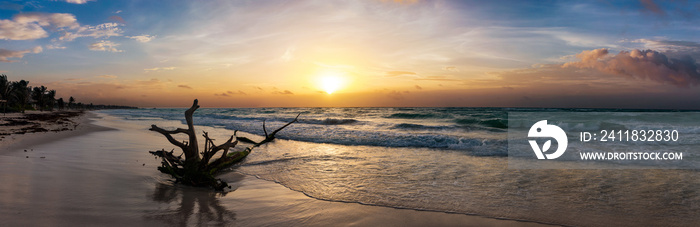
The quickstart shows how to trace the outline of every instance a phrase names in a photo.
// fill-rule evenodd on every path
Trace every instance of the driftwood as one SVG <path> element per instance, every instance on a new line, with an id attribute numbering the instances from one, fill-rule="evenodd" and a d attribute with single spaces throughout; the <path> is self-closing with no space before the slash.
<path id="1" fill-rule="evenodd" d="M 274 140 L 277 133 L 298 120 L 299 115 L 293 120 L 269 134 L 268 133 L 263 120 L 263 130 L 265 134 L 265 138 L 260 142 L 256 142 L 248 138 L 236 136 L 237 130 L 227 141 L 220 145 L 216 145 L 206 132 L 202 132 L 205 140 L 204 151 L 200 153 L 193 124 L 192 115 L 199 107 L 198 102 L 195 98 L 192 107 L 185 111 L 185 117 L 188 128 L 186 129 L 178 128 L 174 130 L 166 130 L 153 124 L 149 130 L 157 132 L 165 136 L 170 143 L 180 148 L 184 153 L 176 157 L 172 149 L 169 153 L 163 149 L 149 152 L 155 156 L 162 158 L 162 165 L 157 169 L 175 178 L 177 182 L 194 186 L 210 186 L 217 190 L 222 190 L 229 186 L 226 182 L 216 179 L 214 176 L 223 170 L 243 160 L 254 148 Z M 254 144 L 241 151 L 228 152 L 240 142 Z M 183 133 L 188 135 L 189 142 L 176 140 L 173 135 Z M 218 158 L 214 158 L 219 151 L 221 153 Z M 183 160 L 182 155 L 185 156 Z"/>

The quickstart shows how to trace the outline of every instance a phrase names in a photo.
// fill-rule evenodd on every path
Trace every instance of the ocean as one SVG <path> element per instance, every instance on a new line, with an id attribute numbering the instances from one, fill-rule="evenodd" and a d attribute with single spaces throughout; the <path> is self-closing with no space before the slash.
<path id="1" fill-rule="evenodd" d="M 700 176 L 697 170 L 649 169 L 589 169 L 585 170 L 555 169 L 508 169 L 508 112 L 515 111 L 599 111 L 588 109 L 451 108 L 201 108 L 195 112 L 194 121 L 198 131 L 207 130 L 213 137 L 224 140 L 237 130 L 244 135 L 261 139 L 263 120 L 270 130 L 279 127 L 300 114 L 299 121 L 277 134 L 278 140 L 254 150 L 245 161 L 233 167 L 234 171 L 275 182 L 316 199 L 400 208 L 458 213 L 497 218 L 566 225 L 600 226 L 605 225 L 653 225 L 682 226 L 700 222 Z M 168 127 L 184 127 L 184 108 L 164 109 L 103 110 L 99 111 L 143 126 L 144 131 L 152 124 Z"/>

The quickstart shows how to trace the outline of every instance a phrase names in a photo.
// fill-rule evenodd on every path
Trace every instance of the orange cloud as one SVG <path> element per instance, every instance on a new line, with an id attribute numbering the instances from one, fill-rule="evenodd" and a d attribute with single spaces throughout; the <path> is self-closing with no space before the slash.
<path id="1" fill-rule="evenodd" d="M 402 75 L 417 75 L 417 73 L 408 71 L 388 71 L 390 72 L 386 72 L 386 76 L 389 77 L 394 77 Z"/>
<path id="2" fill-rule="evenodd" d="M 246 95 L 248 94 L 240 90 L 239 90 L 235 92 L 232 91 L 228 91 L 224 93 L 219 93 L 213 95 L 217 96 L 230 97 L 233 95 Z"/>
<path id="3" fill-rule="evenodd" d="M 699 67 L 694 58 L 688 56 L 682 59 L 670 58 L 664 54 L 653 50 L 643 50 L 621 51 L 616 55 L 610 56 L 607 49 L 595 49 L 597 50 L 584 51 L 576 55 L 581 61 L 565 63 L 562 67 L 571 67 L 589 69 L 593 69 L 610 74 L 629 77 L 632 78 L 649 80 L 665 84 L 669 84 L 681 87 L 693 86 L 700 83 L 700 72 L 697 71 Z"/>
<path id="4" fill-rule="evenodd" d="M 285 95 L 294 95 L 294 93 L 292 93 L 292 92 L 288 90 L 283 90 L 285 91 L 273 91 L 272 94 Z"/>

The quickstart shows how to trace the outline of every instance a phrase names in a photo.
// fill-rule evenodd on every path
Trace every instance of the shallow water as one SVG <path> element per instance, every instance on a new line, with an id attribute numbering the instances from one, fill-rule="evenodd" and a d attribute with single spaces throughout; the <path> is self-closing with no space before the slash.
<path id="1" fill-rule="evenodd" d="M 279 135 L 301 140 L 278 140 L 255 151 L 236 169 L 241 172 L 276 182 L 318 199 L 414 209 L 442 211 L 568 225 L 602 226 L 613 225 L 635 226 L 640 225 L 687 226 L 700 222 L 700 217 L 696 215 L 700 210 L 700 179 L 696 170 L 515 170 L 507 168 L 507 157 L 492 155 L 487 142 L 459 149 L 437 148 L 430 146 L 373 146 L 373 141 L 397 139 L 403 141 L 416 140 L 415 136 L 401 137 L 406 132 L 396 129 L 376 129 L 380 126 L 355 125 L 329 133 L 327 138 L 336 138 L 353 131 L 369 127 L 392 135 L 386 138 L 370 132 L 371 141 L 352 145 L 323 143 L 319 140 L 306 141 L 300 134 L 305 133 L 321 137 L 312 124 L 302 124 L 297 128 L 297 124 L 290 126 L 288 134 Z M 488 141 L 504 132 L 494 128 L 462 129 L 442 131 L 422 131 L 406 133 L 428 134 L 440 136 L 454 136 L 457 141 L 468 141 L 474 134 L 479 141 Z M 405 115 L 376 114 L 377 110 L 360 108 L 352 111 L 358 112 L 375 113 L 352 118 L 364 122 L 383 122 L 375 124 L 387 128 L 403 124 L 416 123 Z M 142 114 L 148 119 L 137 118 L 138 112 L 130 112 L 134 124 L 181 125 L 179 121 L 164 120 L 158 117 L 159 112 L 147 111 Z M 249 109 L 249 120 L 218 120 L 225 123 L 244 121 L 251 126 L 279 110 Z M 233 133 L 229 126 L 215 125 L 210 134 L 218 138 L 224 138 Z M 426 119 L 433 117 L 420 113 L 412 117 Z M 319 112 L 337 114 L 339 110 L 333 109 Z M 289 113 L 306 109 L 283 109 Z M 183 115 L 179 114 L 163 117 L 168 119 Z M 326 124 L 317 127 L 329 127 L 338 125 Z M 472 111 L 472 117 L 480 114 Z M 257 116 L 251 112 L 261 112 Z"/>
<path id="2" fill-rule="evenodd" d="M 253 153 L 238 171 L 275 181 L 293 189 L 301 191 L 313 197 L 336 201 L 346 201 L 395 207 L 452 212 L 571 225 L 688 225 L 700 221 L 695 213 L 700 212 L 700 182 L 697 171 L 683 170 L 519 170 L 507 169 L 506 157 L 490 157 L 470 156 L 456 151 L 436 151 L 428 149 L 390 148 L 286 142 L 273 144 L 265 148 L 265 152 Z"/>

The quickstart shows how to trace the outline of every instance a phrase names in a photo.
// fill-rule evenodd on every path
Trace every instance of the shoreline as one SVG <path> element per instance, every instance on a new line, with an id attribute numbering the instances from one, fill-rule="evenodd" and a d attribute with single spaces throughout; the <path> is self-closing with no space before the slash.
<path id="1" fill-rule="evenodd" d="M 392 207 L 364 204 L 354 202 L 332 201 L 311 197 L 304 193 L 289 188 L 284 185 L 239 172 L 224 173 L 224 179 L 233 181 L 232 185 L 236 189 L 228 193 L 225 198 L 242 201 L 229 201 L 238 207 L 252 206 L 253 208 L 236 210 L 237 217 L 272 210 L 284 210 L 287 216 L 294 216 L 288 220 L 275 220 L 274 212 L 260 215 L 249 222 L 248 219 L 242 218 L 241 222 L 235 222 L 231 224 L 251 225 L 255 226 L 259 225 L 326 226 L 557 226 L 559 225 L 530 221 L 487 217 L 474 214 L 466 214 Z M 258 204 L 267 204 L 262 207 Z"/>
<path id="2" fill-rule="evenodd" d="M 143 130 L 143 126 L 127 124 L 108 114 L 86 112 L 73 120 L 78 124 L 75 130 L 56 132 L 19 134 L 2 141 L 2 148 L 9 152 L 0 152 L 0 178 L 9 180 L 6 185 L 0 185 L 0 203 L 7 205 L 0 209 L 0 225 L 91 225 L 100 223 L 118 226 L 129 225 L 168 226 L 173 224 L 186 225 L 209 225 L 213 224 L 259 226 L 280 225 L 327 226 L 332 225 L 431 226 L 546 226 L 551 224 L 530 221 L 488 217 L 477 215 L 401 208 L 317 199 L 277 183 L 241 173 L 235 170 L 219 176 L 235 188 L 224 194 L 215 193 L 209 189 L 196 188 L 172 184 L 168 178 L 155 169 L 161 163 L 146 153 L 148 149 L 167 142 L 159 135 Z M 26 158 L 22 149 L 32 149 L 30 154 L 41 155 L 42 159 Z M 93 201 L 83 201 L 85 197 L 100 198 Z M 197 216 L 206 216 L 211 218 L 197 221 Z M 123 141 L 130 141 L 129 145 L 124 148 Z"/>
<path id="3" fill-rule="evenodd" d="M 235 171 L 235 174 L 239 174 L 257 181 L 262 181 L 274 184 L 290 191 L 299 193 L 308 198 L 322 202 L 342 204 L 353 206 L 361 206 L 365 209 L 379 209 L 380 212 L 383 209 L 390 209 L 401 215 L 407 215 L 411 212 L 419 212 L 408 217 L 424 215 L 418 220 L 409 220 L 411 221 L 401 220 L 405 223 L 398 224 L 395 222 L 389 222 L 401 226 L 428 226 L 432 225 L 443 226 L 562 226 L 561 224 L 557 224 L 533 220 L 517 219 L 502 217 L 491 217 L 478 214 L 469 214 L 454 212 L 404 207 L 396 207 L 356 202 L 330 200 L 321 198 L 317 198 L 302 191 L 296 190 L 279 183 L 272 181 L 263 179 L 253 175 Z M 389 224 L 385 222 L 375 223 L 382 218 L 376 217 L 371 219 L 371 223 L 364 223 L 360 225 L 386 225 Z M 435 218 L 444 218 L 443 222 L 433 220 Z M 420 219 L 428 219 L 433 221 L 424 222 Z M 405 214 L 399 212 L 408 212 Z M 358 223 L 351 223 L 354 225 Z M 386 219 L 392 218 L 383 218 Z"/>
<path id="4" fill-rule="evenodd" d="M 97 116 L 96 114 L 89 111 L 57 111 L 50 112 L 29 111 L 25 114 L 19 113 L 12 113 L 5 115 L 0 115 L 0 122 L 7 123 L 12 120 L 22 120 L 22 124 L 35 124 L 34 128 L 35 132 L 27 132 L 27 128 L 15 125 L 11 126 L 5 126 L 0 137 L 0 154 L 16 150 L 26 149 L 28 145 L 34 146 L 52 142 L 71 137 L 79 136 L 93 132 L 112 130 L 114 129 L 96 125 L 92 123 Z M 34 120 L 25 120 L 27 115 L 42 115 L 47 116 L 65 113 L 77 113 L 79 115 L 70 117 L 61 116 L 50 121 Z M 36 131 L 37 129 L 42 131 Z"/>

